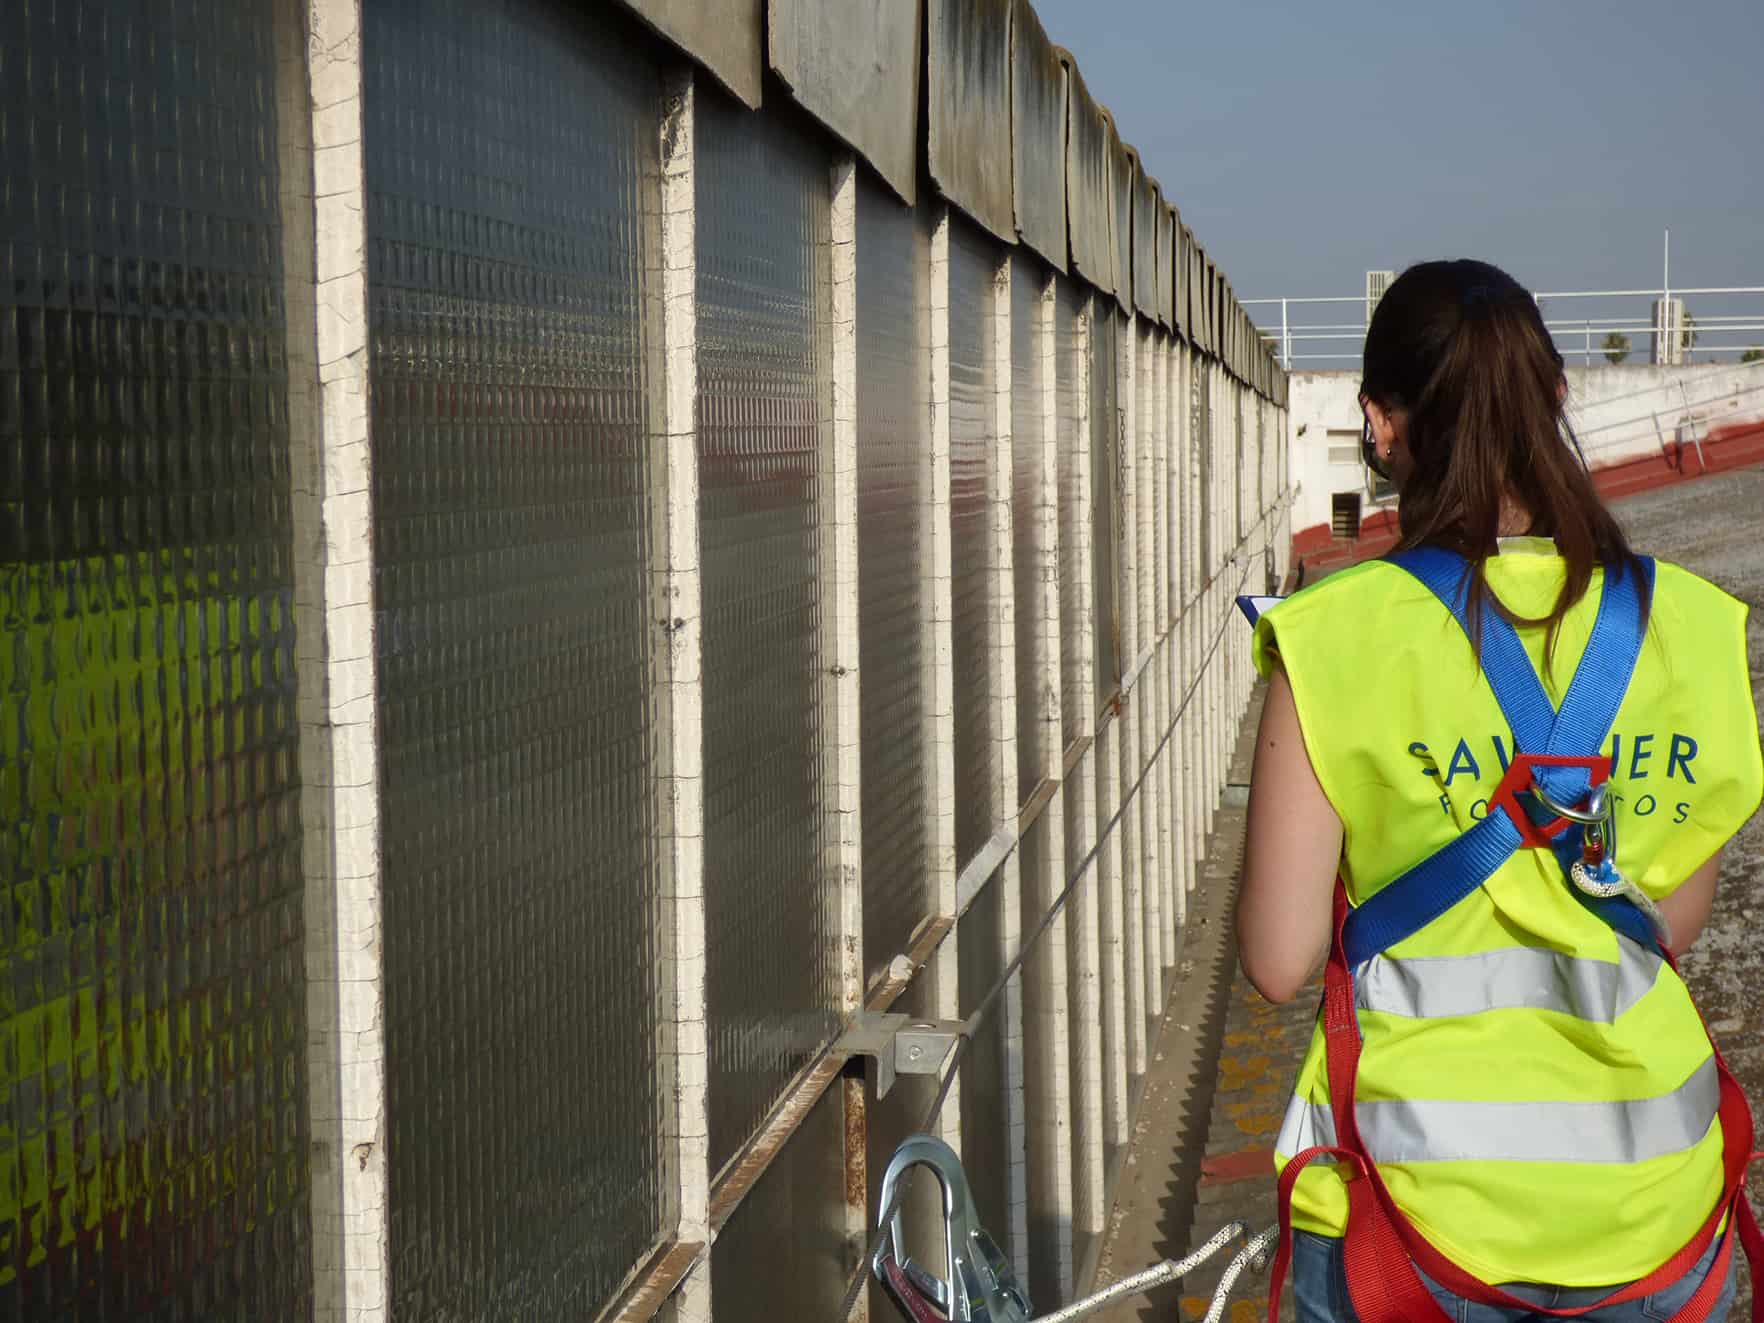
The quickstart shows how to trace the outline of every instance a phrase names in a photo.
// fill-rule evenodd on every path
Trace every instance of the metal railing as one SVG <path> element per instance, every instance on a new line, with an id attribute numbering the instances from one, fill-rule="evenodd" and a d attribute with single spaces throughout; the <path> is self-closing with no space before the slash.
<path id="1" fill-rule="evenodd" d="M 1685 299 L 1690 341 L 1680 350 L 1686 361 L 1711 361 L 1723 356 L 1737 358 L 1752 350 L 1764 356 L 1764 286 L 1697 287 L 1677 289 L 1663 288 L 1540 292 L 1535 296 L 1559 351 L 1567 361 L 1591 366 L 1615 353 L 1621 355 L 1612 361 L 1630 361 L 1638 355 L 1653 361 L 1654 300 Z M 1263 342 L 1275 346 L 1287 370 L 1307 363 L 1319 366 L 1348 364 L 1360 360 L 1366 321 L 1304 321 L 1317 310 L 1346 304 L 1364 309 L 1364 295 L 1343 296 L 1256 298 L 1242 300 L 1255 317 Z M 1569 315 L 1579 309 L 1560 309 L 1551 305 L 1568 302 L 1605 301 L 1598 315 Z M 1624 349 L 1606 349 L 1605 339 L 1615 334 L 1628 340 Z M 1271 313 L 1262 321 L 1261 309 Z"/>

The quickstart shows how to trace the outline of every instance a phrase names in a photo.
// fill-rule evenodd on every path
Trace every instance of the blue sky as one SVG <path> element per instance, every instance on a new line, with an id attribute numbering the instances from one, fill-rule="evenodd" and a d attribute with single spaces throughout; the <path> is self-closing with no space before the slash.
<path id="1" fill-rule="evenodd" d="M 1671 225 L 1674 286 L 1764 285 L 1764 0 L 1609 0 L 1459 0 L 1334 0 L 1281 4 L 1242 0 L 1033 0 L 1052 39 L 1072 51 L 1090 87 L 1244 297 L 1356 294 L 1367 271 L 1436 256 L 1475 256 L 1495 261 L 1533 289 L 1600 289 L 1658 285 L 1662 227 Z"/>

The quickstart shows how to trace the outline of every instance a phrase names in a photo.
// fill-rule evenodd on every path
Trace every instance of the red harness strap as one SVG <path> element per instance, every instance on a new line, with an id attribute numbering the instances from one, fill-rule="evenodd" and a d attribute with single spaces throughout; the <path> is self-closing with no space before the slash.
<path id="1" fill-rule="evenodd" d="M 1754 1285 L 1752 1323 L 1764 1323 L 1764 1293 L 1757 1290 L 1764 1265 L 1764 1238 L 1745 1194 L 1744 1180 L 1754 1134 L 1750 1107 L 1718 1050 L 1714 1048 L 1720 1091 L 1718 1114 L 1724 1142 L 1724 1185 L 1721 1198 L 1693 1239 L 1651 1273 L 1588 1306 L 1556 1309 L 1517 1298 L 1469 1274 L 1429 1243 L 1399 1209 L 1365 1147 L 1357 1127 L 1354 1098 L 1362 1042 L 1356 1014 L 1352 975 L 1343 953 L 1341 932 L 1349 907 L 1339 882 L 1335 899 L 1335 938 L 1326 970 L 1321 1015 L 1337 1144 L 1306 1149 L 1290 1161 L 1278 1181 L 1280 1244 L 1272 1270 L 1268 1321 L 1277 1323 L 1280 1294 L 1291 1256 L 1291 1197 L 1299 1174 L 1312 1160 L 1330 1155 L 1346 1169 L 1349 1215 L 1342 1248 L 1349 1295 L 1362 1323 L 1450 1323 L 1416 1271 L 1417 1266 L 1448 1290 L 1477 1302 L 1568 1319 L 1661 1291 L 1682 1278 L 1704 1255 L 1725 1215 L 1746 1254 Z M 1725 1282 L 1735 1237 L 1728 1234 L 1700 1287 L 1673 1317 L 1674 1323 L 1704 1323 Z"/>

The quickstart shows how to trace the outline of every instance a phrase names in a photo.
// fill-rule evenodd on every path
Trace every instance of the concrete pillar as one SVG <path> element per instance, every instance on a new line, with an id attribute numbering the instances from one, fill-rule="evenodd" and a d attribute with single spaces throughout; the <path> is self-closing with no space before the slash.
<path id="1" fill-rule="evenodd" d="M 1216 415 L 1217 374 L 1210 354 L 1198 366 L 1204 377 L 1201 445 L 1204 450 L 1205 475 L 1202 512 L 1206 530 L 1204 570 L 1200 588 L 1200 610 L 1197 624 L 1200 632 L 1201 700 L 1200 799 L 1200 855 L 1204 857 L 1207 840 L 1211 833 L 1216 792 L 1214 761 L 1219 703 L 1217 673 L 1212 649 L 1213 621 L 1223 528 L 1220 513 Z"/>
<path id="2" fill-rule="evenodd" d="M 1212 382 L 1211 434 L 1215 540 L 1207 622 L 1209 648 L 1219 639 L 1209 670 L 1211 681 L 1211 727 L 1208 751 L 1207 822 L 1209 837 L 1215 824 L 1223 778 L 1222 750 L 1228 728 L 1225 641 L 1219 636 L 1223 600 L 1234 535 L 1234 521 L 1231 504 L 1233 477 L 1225 441 L 1225 422 L 1228 403 L 1227 380 L 1217 358 L 1209 364 Z"/>
<path id="3" fill-rule="evenodd" d="M 1029 602 L 1037 689 L 1044 697 L 1041 720 L 1033 727 L 1030 766 L 1039 785 L 1055 785 L 1031 831 L 1038 835 L 1034 870 L 1025 869 L 1023 929 L 1026 942 L 1064 887 L 1067 875 L 1064 797 L 1057 784 L 1063 778 L 1060 583 L 1056 316 L 1058 287 L 1050 276 L 1042 288 L 1031 332 L 1041 385 L 1035 403 L 1040 425 L 1033 494 L 1027 507 L 1015 509 L 1014 518 L 1033 522 L 1034 588 Z M 1068 1299 L 1074 1291 L 1074 1090 L 1071 1033 L 1072 982 L 1068 929 L 1078 901 L 1076 893 L 1049 923 L 1025 972 L 1025 1039 L 1033 1052 L 1026 1081 L 1030 1126 L 1026 1141 L 1029 1167 L 1030 1221 L 1033 1243 L 1052 1246 L 1052 1257 L 1030 1281 L 1051 1279 L 1057 1298 Z M 1024 444 L 1022 428 L 1013 427 L 1013 453 Z M 1034 792 L 1035 786 L 1019 786 L 1019 799 Z M 1084 1027 L 1094 1035 L 1094 1020 Z"/>
<path id="4" fill-rule="evenodd" d="M 1156 555 L 1156 416 L 1155 323 L 1142 318 L 1133 341 L 1135 373 L 1135 419 L 1131 439 L 1135 452 L 1136 494 L 1132 525 L 1135 539 L 1134 597 L 1139 646 L 1133 658 L 1132 702 L 1138 726 L 1135 778 L 1139 781 L 1138 795 L 1142 889 L 1144 1011 L 1149 1026 L 1162 1009 L 1164 905 L 1160 849 L 1162 784 L 1153 752 L 1161 729 L 1157 722 L 1155 667 L 1148 660 L 1158 649 L 1156 582 L 1160 568 Z"/>
<path id="5" fill-rule="evenodd" d="M 1198 596 L 1205 575 L 1202 557 L 1202 496 L 1199 479 L 1200 430 L 1196 410 L 1196 392 L 1199 388 L 1198 357 L 1191 343 L 1184 346 L 1180 357 L 1183 381 L 1181 411 L 1183 421 L 1181 463 L 1183 565 L 1181 569 L 1182 599 L 1182 702 L 1184 706 L 1182 752 L 1182 794 L 1184 809 L 1184 853 L 1187 887 L 1192 891 L 1198 878 L 1202 843 L 1200 742 L 1202 697 L 1199 686 L 1200 638 Z"/>
<path id="6" fill-rule="evenodd" d="M 1224 750 L 1230 727 L 1230 637 L 1221 629 L 1236 541 L 1235 492 L 1235 457 L 1230 442 L 1231 397 L 1230 382 L 1222 364 L 1216 363 L 1214 368 L 1218 405 L 1215 415 L 1215 466 L 1220 534 L 1210 625 L 1219 641 L 1215 657 L 1215 727 L 1211 751 L 1213 773 L 1210 801 L 1215 817 L 1224 779 Z"/>
<path id="7" fill-rule="evenodd" d="M 1103 683 L 1097 681 L 1097 658 L 1084 671 L 1092 686 L 1088 711 L 1095 723 L 1091 763 L 1095 779 L 1098 913 L 1103 1037 L 1105 1144 L 1115 1147 L 1126 1142 L 1128 1105 L 1127 978 L 1123 907 L 1121 833 L 1114 819 L 1120 804 L 1119 721 L 1102 719 Z M 1115 370 L 1114 363 L 1099 365 L 1087 354 L 1083 398 L 1087 427 L 1081 439 L 1081 449 L 1092 446 L 1096 422 L 1089 417 L 1090 373 Z M 1092 293 L 1088 303 L 1089 340 L 1093 349 L 1099 322 L 1115 315 L 1113 303 L 1105 296 Z M 1091 621 L 1086 621 L 1086 632 L 1094 647 L 1094 618 L 1106 607 L 1092 599 Z M 1089 530 L 1091 518 L 1088 480 L 1084 486 L 1082 521 Z M 1116 420 L 1109 418 L 1107 430 L 1112 445 Z M 1096 455 L 1088 456 L 1086 466 L 1096 462 Z"/>
<path id="8" fill-rule="evenodd" d="M 1242 402 L 1245 458 L 1242 480 L 1244 484 L 1244 528 L 1241 536 L 1242 560 L 1233 582 L 1233 593 L 1253 587 L 1251 580 L 1259 569 L 1254 562 L 1261 552 L 1256 537 L 1260 519 L 1259 496 L 1259 443 L 1255 432 L 1254 397 L 1247 384 L 1239 383 L 1238 390 Z M 1237 641 L 1238 671 L 1238 705 L 1234 717 L 1240 725 L 1249 692 L 1249 634 L 1240 620 L 1232 628 Z"/>
<path id="9" fill-rule="evenodd" d="M 822 765 L 824 879 L 822 894 L 834 910 L 826 930 L 836 935 L 841 1015 L 850 1016 L 863 1008 L 864 992 L 859 657 L 857 450 L 857 167 L 855 157 L 841 153 L 830 169 L 829 284 L 829 379 L 824 404 L 830 411 L 830 426 L 821 430 L 823 450 L 818 467 L 820 523 L 819 587 L 822 667 L 819 698 L 825 754 Z M 843 1234 L 851 1261 L 861 1262 L 865 1247 L 869 1190 L 866 1080 L 848 1075 L 841 1079 L 845 1186 Z M 867 1305 L 867 1293 L 859 1293 L 859 1315 Z"/>
<path id="10" fill-rule="evenodd" d="M 1171 635 L 1168 663 L 1172 728 L 1169 748 L 1172 812 L 1172 868 L 1179 915 L 1186 915 L 1189 870 L 1186 747 L 1187 722 L 1181 706 L 1186 686 L 1187 647 L 1186 594 L 1188 519 L 1186 504 L 1184 444 L 1186 434 L 1185 345 L 1175 338 L 1169 347 L 1169 425 L 1167 451 L 1167 506 L 1169 513 L 1169 615 Z"/>
<path id="11" fill-rule="evenodd" d="M 1231 571 L 1235 555 L 1236 532 L 1235 491 L 1236 484 L 1235 455 L 1230 439 L 1232 397 L 1229 378 L 1221 363 L 1214 366 L 1219 407 L 1216 411 L 1216 478 L 1218 490 L 1220 536 L 1211 625 L 1218 640 L 1215 671 L 1215 729 L 1212 749 L 1213 779 L 1211 802 L 1215 815 L 1224 781 L 1224 750 L 1229 737 L 1231 695 L 1230 662 L 1231 640 L 1224 629 L 1224 605 L 1229 589 Z"/>
<path id="12" fill-rule="evenodd" d="M 927 813 L 930 890 L 937 916 L 951 921 L 950 931 L 938 948 L 927 971 L 932 978 L 932 996 L 939 1018 L 959 1017 L 959 981 L 956 877 L 952 601 L 952 551 L 950 521 L 950 423 L 949 212 L 940 204 L 933 225 L 930 256 L 930 363 L 931 367 L 929 507 L 925 513 L 928 632 L 925 693 L 926 709 Z M 936 1133 L 960 1152 L 960 1077 L 952 1085 L 936 1124 Z"/>
<path id="13" fill-rule="evenodd" d="M 1156 566 L 1154 618 L 1158 652 L 1151 665 L 1157 716 L 1154 725 L 1160 791 L 1157 805 L 1159 872 L 1163 909 L 1161 966 L 1164 970 L 1175 966 L 1178 929 L 1185 917 L 1185 896 L 1182 891 L 1176 845 L 1175 771 L 1173 719 L 1173 694 L 1176 641 L 1173 625 L 1172 588 L 1175 560 L 1175 511 L 1171 498 L 1171 386 L 1172 348 L 1169 336 L 1161 334 L 1154 341 L 1155 395 L 1154 561 Z"/>
<path id="14" fill-rule="evenodd" d="M 664 78 L 660 122 L 659 220 L 648 250 L 653 255 L 645 314 L 650 333 L 651 622 L 656 731 L 656 823 L 663 901 L 669 918 L 661 947 L 663 1006 L 659 1060 L 665 1136 L 674 1165 L 676 1236 L 681 1243 L 704 1245 L 707 1252 L 670 1299 L 670 1311 L 678 1323 L 693 1323 L 710 1318 L 708 1073 L 704 853 L 702 578 L 699 538 L 699 483 L 696 426 L 696 359 L 695 84 L 691 70 L 678 66 Z"/>
<path id="15" fill-rule="evenodd" d="M 1211 667 L 1211 625 L 1213 581 L 1217 565 L 1217 542 L 1220 535 L 1217 518 L 1217 490 L 1214 466 L 1211 397 L 1213 371 L 1210 357 L 1198 357 L 1195 368 L 1201 381 L 1201 406 L 1197 423 L 1197 449 L 1201 463 L 1197 505 L 1204 533 L 1197 573 L 1196 595 L 1197 741 L 1197 829 L 1196 858 L 1204 859 L 1212 818 L 1209 800 L 1212 787 L 1211 754 L 1215 724 L 1214 707 L 1214 673 Z"/>
<path id="16" fill-rule="evenodd" d="M 1093 1237 L 1104 1232 L 1106 1215 L 1105 1142 L 1110 1142 L 1118 1100 L 1114 1062 L 1118 1056 L 1119 1026 L 1111 1033 L 1109 1009 L 1115 1001 L 1104 972 L 1101 916 L 1103 884 L 1099 859 L 1090 858 L 1074 880 L 1069 910 L 1072 947 L 1071 1023 L 1075 1041 L 1073 1076 L 1074 1232 Z M 1098 752 L 1093 744 L 1096 717 L 1092 524 L 1090 520 L 1090 380 L 1093 298 L 1080 315 L 1068 370 L 1075 410 L 1070 439 L 1075 470 L 1066 519 L 1074 534 L 1071 546 L 1059 546 L 1059 574 L 1073 583 L 1077 620 L 1073 622 L 1076 722 L 1075 757 L 1066 754 L 1062 763 L 1066 785 L 1061 796 L 1072 810 L 1066 821 L 1065 873 L 1072 875 L 1096 843 L 1098 824 Z"/>
<path id="17" fill-rule="evenodd" d="M 1011 259 L 1007 254 L 994 270 L 986 351 L 992 365 L 992 395 L 987 403 L 993 448 L 987 503 L 991 618 L 988 628 L 991 702 L 987 717 L 994 749 L 992 797 L 997 809 L 994 832 L 1008 828 L 1014 838 L 1019 797 L 1014 552 L 1012 493 L 1013 470 L 1011 312 Z M 1023 1002 L 1023 981 L 1020 970 L 1007 984 L 994 1014 L 1001 1018 L 1008 1205 L 1006 1230 L 1018 1280 L 1027 1280 L 1029 1269 Z M 1013 847 L 990 884 L 999 889 L 999 965 L 1005 968 L 1019 953 L 1022 935 L 1021 851 Z"/>
<path id="18" fill-rule="evenodd" d="M 1220 535 L 1217 513 L 1217 480 L 1215 466 L 1212 401 L 1213 373 L 1211 357 L 1198 356 L 1195 369 L 1200 381 L 1200 406 L 1197 420 L 1200 485 L 1197 495 L 1203 534 L 1196 590 L 1198 746 L 1197 751 L 1197 858 L 1204 858 L 1212 818 L 1209 800 L 1212 788 L 1211 754 L 1215 724 L 1214 673 L 1210 666 L 1211 621 L 1214 577 L 1217 569 L 1217 545 Z"/>
<path id="19" fill-rule="evenodd" d="M 1116 767 L 1117 838 L 1121 888 L 1127 1068 L 1130 1076 L 1144 1075 L 1147 1060 L 1144 940 L 1145 909 L 1143 860 L 1141 852 L 1142 800 L 1135 790 L 1140 765 L 1138 695 L 1127 687 L 1141 644 L 1138 614 L 1138 473 L 1136 364 L 1139 324 L 1131 313 L 1116 326 L 1114 367 L 1118 416 L 1108 433 L 1115 446 L 1120 481 L 1115 530 L 1121 681 L 1111 739 Z"/>
<path id="20" fill-rule="evenodd" d="M 314 1318 L 327 1323 L 365 1323 L 386 1318 L 391 1301 L 380 911 L 379 820 L 368 387 L 366 207 L 362 149 L 360 17 L 356 0 L 284 0 L 276 10 L 278 120 L 288 352 L 300 745 L 311 1143 Z"/>
<path id="21" fill-rule="evenodd" d="M 1237 435 L 1239 402 L 1237 384 L 1227 371 L 1221 371 L 1226 393 L 1226 405 L 1223 447 L 1226 456 L 1225 471 L 1227 475 L 1226 517 L 1228 522 L 1228 556 L 1225 575 L 1220 587 L 1220 616 L 1223 632 L 1222 651 L 1225 706 L 1219 745 L 1221 791 L 1225 783 L 1227 752 L 1234 723 L 1237 685 L 1237 635 L 1223 624 L 1226 603 L 1237 582 L 1242 532 L 1241 514 L 1242 476 Z"/>
<path id="22" fill-rule="evenodd" d="M 1105 1123 L 1105 1144 L 1116 1148 L 1128 1141 L 1129 1074 L 1130 1070 L 1127 945 L 1121 877 L 1121 830 L 1107 828 L 1118 807 L 1120 794 L 1120 721 L 1112 720 L 1098 726 L 1094 747 L 1098 810 L 1098 832 L 1107 832 L 1100 837 L 1098 886 L 1103 1008 Z"/>

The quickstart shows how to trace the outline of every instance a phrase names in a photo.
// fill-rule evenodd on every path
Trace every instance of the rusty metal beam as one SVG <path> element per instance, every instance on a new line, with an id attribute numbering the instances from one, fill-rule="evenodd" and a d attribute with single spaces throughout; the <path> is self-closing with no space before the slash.
<path id="1" fill-rule="evenodd" d="M 616 1296 L 595 1319 L 593 1323 L 643 1323 L 656 1315 L 668 1297 L 684 1279 L 693 1266 L 706 1254 L 707 1246 L 700 1242 L 666 1242 L 658 1247 L 637 1269 L 625 1291 Z"/>

